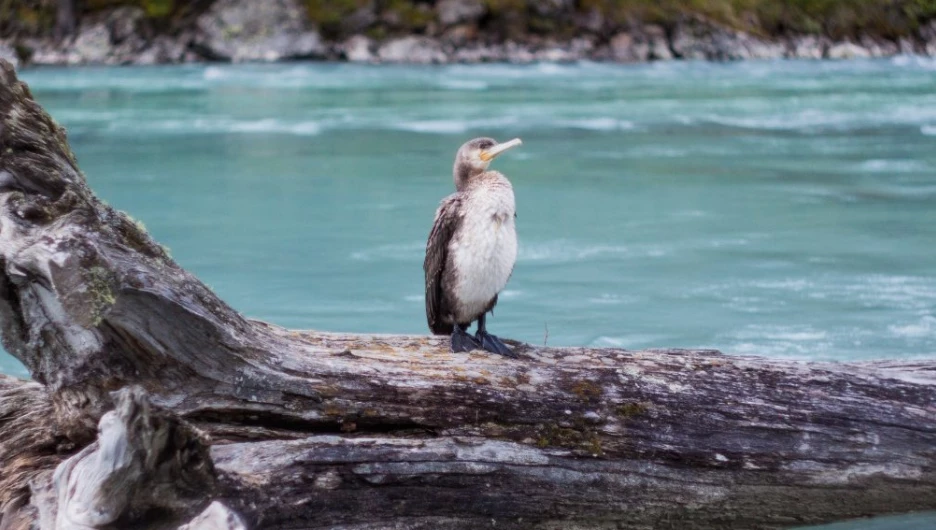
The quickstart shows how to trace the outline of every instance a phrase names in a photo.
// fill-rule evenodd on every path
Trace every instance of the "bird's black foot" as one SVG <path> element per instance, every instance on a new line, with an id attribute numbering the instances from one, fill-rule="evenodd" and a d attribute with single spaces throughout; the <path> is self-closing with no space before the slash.
<path id="1" fill-rule="evenodd" d="M 453 353 L 466 352 L 481 349 L 481 343 L 458 326 L 455 326 L 454 330 L 451 336 L 451 348 Z"/>
<path id="2" fill-rule="evenodd" d="M 514 358 L 519 357 L 497 337 L 488 333 L 485 331 L 479 331 L 474 338 L 480 343 L 481 348 L 486 351 L 507 357 Z"/>

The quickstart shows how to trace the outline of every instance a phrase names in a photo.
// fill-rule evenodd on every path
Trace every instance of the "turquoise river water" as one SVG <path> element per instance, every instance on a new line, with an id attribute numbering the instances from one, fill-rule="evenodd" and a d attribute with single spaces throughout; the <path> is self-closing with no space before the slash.
<path id="1" fill-rule="evenodd" d="M 902 57 L 889 60 L 840 62 L 675 63 L 626 66 L 592 64 L 509 66 L 390 67 L 319 64 L 25 70 L 22 74 L 38 99 L 65 128 L 91 185 L 107 202 L 141 220 L 174 257 L 244 314 L 290 327 L 367 332 L 426 333 L 421 266 L 425 241 L 438 200 L 452 191 L 451 166 L 455 149 L 472 136 L 521 137 L 525 143 L 493 164 L 512 180 L 517 198 L 521 256 L 489 326 L 494 333 L 538 344 L 645 347 L 710 347 L 730 353 L 828 360 L 936 356 L 936 61 Z M 835 526 L 839 529 L 919 529 L 936 527 L 936 517 L 916 516 Z M 25 376 L 22 366 L 0 351 L 0 371 Z"/>

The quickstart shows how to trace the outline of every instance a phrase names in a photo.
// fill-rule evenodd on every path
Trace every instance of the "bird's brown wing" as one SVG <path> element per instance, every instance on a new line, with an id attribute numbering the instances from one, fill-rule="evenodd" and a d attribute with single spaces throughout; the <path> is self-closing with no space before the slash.
<path id="1" fill-rule="evenodd" d="M 434 223 L 427 242 L 424 265 L 425 279 L 425 294 L 426 314 L 429 327 L 434 335 L 452 334 L 454 324 L 444 321 L 444 316 L 451 313 L 450 302 L 442 291 L 442 281 L 446 266 L 449 244 L 462 219 L 460 212 L 462 199 L 458 194 L 453 194 L 443 200 L 436 212 Z"/>

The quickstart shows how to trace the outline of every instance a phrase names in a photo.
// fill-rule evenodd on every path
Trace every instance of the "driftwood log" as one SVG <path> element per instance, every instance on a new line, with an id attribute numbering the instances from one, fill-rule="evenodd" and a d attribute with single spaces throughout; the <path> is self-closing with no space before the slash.
<path id="1" fill-rule="evenodd" d="M 188 528 L 340 528 L 344 529 L 567 528 L 777 528 L 878 514 L 936 509 L 936 359 L 903 362 L 819 363 L 726 356 L 715 351 L 548 348 L 512 342 L 522 357 L 516 361 L 480 352 L 451 354 L 444 339 L 421 336 L 348 335 L 289 330 L 243 317 L 182 268 L 133 219 L 99 201 L 86 184 L 62 130 L 36 103 L 9 65 L 0 61 L 0 323 L 5 347 L 28 367 L 34 382 L 0 376 L 0 529 Z"/>

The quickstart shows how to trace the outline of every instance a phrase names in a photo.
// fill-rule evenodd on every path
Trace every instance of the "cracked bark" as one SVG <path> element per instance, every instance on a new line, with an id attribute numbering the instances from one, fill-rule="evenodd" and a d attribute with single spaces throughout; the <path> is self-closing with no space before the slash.
<path id="1" fill-rule="evenodd" d="M 35 383 L 0 376 L 0 529 L 41 528 L 179 528 L 479 528 L 776 528 L 878 514 L 936 509 L 936 360 L 822 363 L 726 356 L 714 351 L 547 348 L 512 342 L 520 361 L 479 353 L 451 354 L 444 339 L 422 336 L 353 335 L 289 330 L 243 317 L 182 268 L 128 216 L 100 202 L 89 189 L 68 146 L 64 131 L 36 104 L 8 64 L 0 63 L 0 323 L 5 347 L 28 367 Z"/>

